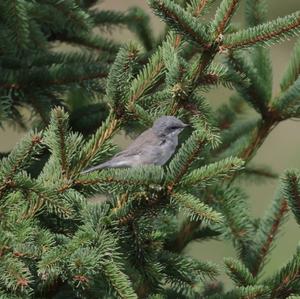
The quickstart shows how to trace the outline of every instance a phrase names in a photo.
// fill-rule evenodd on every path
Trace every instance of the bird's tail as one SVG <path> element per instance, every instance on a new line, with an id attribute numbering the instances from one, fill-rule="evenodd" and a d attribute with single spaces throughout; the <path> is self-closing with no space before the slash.
<path id="1" fill-rule="evenodd" d="M 109 167 L 109 163 L 105 162 L 105 163 L 100 164 L 87 169 L 81 172 L 81 174 L 85 174 L 93 171 L 104 169 L 108 167 Z"/>

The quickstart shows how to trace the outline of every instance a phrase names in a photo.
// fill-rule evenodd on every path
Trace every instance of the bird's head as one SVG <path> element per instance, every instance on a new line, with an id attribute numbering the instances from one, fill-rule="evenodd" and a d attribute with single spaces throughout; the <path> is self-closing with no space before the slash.
<path id="1" fill-rule="evenodd" d="M 178 136 L 181 131 L 186 127 L 188 126 L 188 125 L 184 123 L 179 119 L 173 116 L 162 116 L 155 121 L 152 128 L 156 134 L 160 137 L 173 137 Z"/>

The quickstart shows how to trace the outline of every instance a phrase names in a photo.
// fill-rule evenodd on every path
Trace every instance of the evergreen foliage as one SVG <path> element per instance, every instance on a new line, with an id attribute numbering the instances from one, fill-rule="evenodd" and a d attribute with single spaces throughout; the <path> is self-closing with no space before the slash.
<path id="1" fill-rule="evenodd" d="M 291 213 L 300 224 L 300 175 L 298 170 L 289 170 L 281 177 L 279 186 L 270 207 L 260 220 L 250 216 L 247 197 L 236 178 L 276 178 L 276 174 L 264 167 L 248 164 L 273 128 L 283 120 L 300 117 L 300 62 L 299 41 L 295 47 L 290 62 L 281 82 L 281 92 L 272 97 L 272 68 L 268 49 L 263 47 L 298 34 L 300 29 L 300 11 L 268 22 L 266 17 L 267 7 L 264 0 L 246 0 L 246 29 L 233 30 L 232 18 L 241 1 L 235 0 L 222 0 L 213 17 L 205 22 L 204 18 L 214 0 L 173 1 L 169 0 L 148 0 L 150 7 L 168 26 L 164 38 L 157 40 L 153 37 L 148 16 L 136 7 L 125 12 L 103 11 L 92 9 L 96 1 L 28 1 L 17 0 L 0 2 L 0 70 L 0 122 L 16 120 L 24 125 L 19 107 L 26 106 L 39 116 L 38 128 L 32 131 L 9 153 L 0 162 L 0 298 L 152 298 L 229 298 L 291 298 L 300 294 L 300 250 L 279 270 L 266 278 L 260 277 L 284 219 Z M 166 166 L 143 166 L 127 169 L 106 169 L 82 174 L 84 169 L 105 161 L 117 151 L 112 139 L 120 131 L 139 133 L 161 115 L 175 115 L 190 124 L 176 152 Z M 217 280 L 222 266 L 184 255 L 183 250 L 193 241 L 208 241 L 212 239 L 231 240 L 238 256 L 224 259 L 225 271 L 234 283 L 232 289 L 226 291 Z M 105 39 L 93 29 L 125 25 L 136 34 L 140 43 L 121 44 Z M 227 103 L 215 109 L 206 101 L 205 92 L 221 84 L 237 91 Z M 53 42 L 75 46 L 74 51 L 52 50 Z M 246 113 L 252 108 L 257 113 Z"/>

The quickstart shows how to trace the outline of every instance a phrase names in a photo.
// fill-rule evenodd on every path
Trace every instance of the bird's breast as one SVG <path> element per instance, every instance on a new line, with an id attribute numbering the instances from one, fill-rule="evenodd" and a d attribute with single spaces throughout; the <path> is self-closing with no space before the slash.
<path id="1" fill-rule="evenodd" d="M 166 139 L 165 142 L 162 143 L 160 147 L 161 151 L 161 162 L 160 164 L 162 165 L 166 163 L 168 161 L 175 151 L 178 144 L 178 139 L 176 138 L 177 139 L 171 138 L 173 139 Z"/>

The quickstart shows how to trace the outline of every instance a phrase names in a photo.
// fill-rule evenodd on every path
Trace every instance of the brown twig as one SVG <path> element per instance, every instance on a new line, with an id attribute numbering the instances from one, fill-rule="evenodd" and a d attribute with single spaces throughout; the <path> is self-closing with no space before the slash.
<path id="1" fill-rule="evenodd" d="M 258 128 L 255 129 L 253 133 L 252 139 L 248 146 L 239 154 L 239 157 L 245 161 L 245 163 L 249 162 L 252 159 L 253 155 L 262 144 L 271 131 L 276 127 L 279 122 L 279 120 L 275 119 L 276 120 L 272 119 L 267 121 L 262 121 Z"/>
<path id="2" fill-rule="evenodd" d="M 259 35 L 254 38 L 250 39 L 246 39 L 236 43 L 228 44 L 224 43 L 223 45 L 224 49 L 231 49 L 241 48 L 246 46 L 250 46 L 259 42 L 262 42 L 270 40 L 275 37 L 290 31 L 297 28 L 298 27 L 300 27 L 300 18 L 299 18 L 295 20 L 295 22 L 289 25 L 279 29 L 277 31 L 275 30 L 272 32 L 267 32 L 263 34 Z M 235 35 L 239 33 L 234 33 L 231 35 Z"/>
<path id="3" fill-rule="evenodd" d="M 63 126 L 61 118 L 59 118 L 63 115 L 59 114 L 61 115 L 57 115 L 57 118 L 59 135 L 61 158 L 61 163 L 62 173 L 65 178 L 68 178 L 68 166 L 66 152 L 65 135 L 63 131 Z M 62 112 L 58 110 L 58 114 L 60 112 Z"/>
<path id="4" fill-rule="evenodd" d="M 202 223 L 201 220 L 194 221 L 186 220 L 182 225 L 175 238 L 172 240 L 167 244 L 166 245 L 167 249 L 171 250 L 172 252 L 176 252 L 180 253 L 193 238 L 193 235 Z"/>
<path id="5" fill-rule="evenodd" d="M 208 0 L 201 0 L 197 6 L 196 7 L 193 13 L 193 16 L 197 17 L 200 16 L 200 15 L 204 9 L 207 4 Z"/>
<path id="6" fill-rule="evenodd" d="M 216 34 L 217 38 L 220 34 L 223 34 L 224 30 L 225 30 L 227 25 L 234 13 L 236 9 L 238 4 L 239 4 L 239 0 L 232 0 L 232 1 L 227 11 L 222 20 L 218 25 L 217 29 L 216 30 Z"/>
<path id="7" fill-rule="evenodd" d="M 268 252 L 271 247 L 273 241 L 281 223 L 284 216 L 287 213 L 288 209 L 288 205 L 286 200 L 283 200 L 277 215 L 276 216 L 268 234 L 268 236 L 265 243 L 262 245 L 258 251 L 260 253 L 258 257 L 255 262 L 254 266 L 251 270 L 252 275 L 255 277 L 258 275 L 262 263 Z"/>

